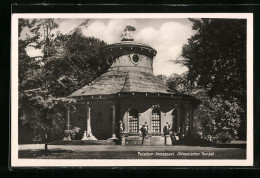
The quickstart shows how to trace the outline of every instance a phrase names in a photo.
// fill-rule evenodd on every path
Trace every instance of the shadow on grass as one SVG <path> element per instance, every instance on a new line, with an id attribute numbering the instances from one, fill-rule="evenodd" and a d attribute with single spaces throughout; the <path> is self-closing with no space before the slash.
<path id="1" fill-rule="evenodd" d="M 73 153 L 73 151 L 69 150 L 58 149 L 56 150 L 23 150 L 19 151 L 18 157 L 21 158 L 48 158 L 46 159 L 51 158 L 58 158 L 63 156 L 68 153 Z"/>
<path id="2" fill-rule="evenodd" d="M 209 140 L 198 138 L 191 137 L 187 136 L 189 137 L 184 137 L 184 138 L 180 140 L 178 144 L 180 145 L 191 146 L 196 146 L 207 147 L 211 147 L 216 146 L 216 144 L 212 142 L 209 141 Z"/>
<path id="3" fill-rule="evenodd" d="M 215 147 L 220 148 L 237 148 L 246 149 L 246 144 L 234 144 L 230 143 L 226 144 L 224 143 L 219 143 L 221 144 L 216 144 Z"/>
<path id="4" fill-rule="evenodd" d="M 190 146 L 194 146 L 209 147 L 226 148 L 241 148 L 245 149 L 246 147 L 246 143 L 237 144 L 227 143 L 214 143 L 208 140 L 200 138 L 188 137 L 186 137 L 181 140 L 180 140 L 178 144 L 181 145 Z"/>

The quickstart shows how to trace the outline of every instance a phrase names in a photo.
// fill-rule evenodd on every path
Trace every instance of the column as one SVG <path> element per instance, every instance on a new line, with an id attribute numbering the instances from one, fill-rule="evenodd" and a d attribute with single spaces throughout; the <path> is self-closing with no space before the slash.
<path id="1" fill-rule="evenodd" d="M 67 128 L 69 131 L 70 127 L 70 108 L 68 106 L 67 111 Z"/>
<path id="2" fill-rule="evenodd" d="M 189 112 L 189 133 L 192 133 L 193 127 L 193 115 L 194 109 L 193 111 L 192 105 L 190 105 Z"/>
<path id="3" fill-rule="evenodd" d="M 178 103 L 177 110 L 177 124 L 176 122 L 177 128 L 176 132 L 179 133 L 180 129 L 180 106 Z"/>
<path id="4" fill-rule="evenodd" d="M 115 132 L 116 122 L 115 124 L 116 120 L 116 112 L 114 104 L 112 107 L 112 116 L 111 127 L 111 131 L 112 137 L 109 139 L 118 139 L 116 136 Z"/>
<path id="5" fill-rule="evenodd" d="M 185 137 L 187 131 L 186 128 L 187 124 L 186 126 L 187 118 L 187 112 L 188 114 L 187 109 L 188 111 L 186 104 L 185 107 L 184 118 L 183 125 L 183 129 L 184 133 L 183 133 Z"/>
<path id="6" fill-rule="evenodd" d="M 87 107 L 87 134 L 88 136 L 92 134 L 91 125 L 91 111 L 90 107 Z"/>
<path id="7" fill-rule="evenodd" d="M 149 121 L 150 120 L 149 128 L 148 133 L 151 134 L 152 132 L 152 119 L 153 119 L 152 115 L 153 107 L 151 110 Z M 139 127 L 140 127 L 140 123 L 139 122 Z M 138 129 L 140 130 L 141 128 Z"/>
<path id="8" fill-rule="evenodd" d="M 129 131 L 129 112 L 127 109 L 126 114 L 126 123 L 124 123 L 124 133 L 128 133 Z"/>
<path id="9" fill-rule="evenodd" d="M 185 109 L 182 107 L 184 106 L 180 107 L 180 122 L 179 126 L 180 130 L 180 134 L 182 137 L 183 133 L 183 128 L 185 120 Z"/>
<path id="10" fill-rule="evenodd" d="M 97 140 L 93 134 L 92 135 L 91 124 L 91 108 L 89 107 L 87 107 L 87 133 L 86 130 L 83 136 L 82 140 Z"/>

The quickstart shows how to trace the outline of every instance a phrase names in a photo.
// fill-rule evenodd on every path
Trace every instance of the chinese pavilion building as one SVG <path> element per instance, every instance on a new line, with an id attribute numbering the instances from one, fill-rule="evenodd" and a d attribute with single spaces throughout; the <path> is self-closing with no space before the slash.
<path id="1" fill-rule="evenodd" d="M 181 94 L 177 91 L 168 88 L 166 83 L 153 75 L 153 61 L 158 51 L 147 45 L 135 42 L 130 32 L 125 30 L 121 42 L 109 45 L 104 50 L 104 61 L 110 65 L 108 71 L 87 85 L 71 94 L 69 97 L 76 99 L 76 103 L 73 108 L 68 110 L 67 126 L 71 128 L 78 127 L 85 132 L 82 140 L 120 140 L 121 145 L 141 144 L 140 128 L 145 124 L 148 125 L 148 134 L 145 140 L 145 145 L 160 145 L 165 144 L 163 132 L 163 127 L 168 123 L 170 130 L 184 136 L 193 129 L 193 113 L 198 100 L 190 96 Z"/>

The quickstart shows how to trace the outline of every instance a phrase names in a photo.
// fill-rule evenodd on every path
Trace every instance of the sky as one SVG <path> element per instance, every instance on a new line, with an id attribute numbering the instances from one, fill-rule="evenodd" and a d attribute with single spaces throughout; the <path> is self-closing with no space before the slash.
<path id="1" fill-rule="evenodd" d="M 86 27 L 81 28 L 83 35 L 90 37 L 95 37 L 101 39 L 109 44 L 121 42 L 121 35 L 125 27 L 128 25 L 134 26 L 137 30 L 133 32 L 134 40 L 135 42 L 142 43 L 149 45 L 157 51 L 157 54 L 154 60 L 154 75 L 158 75 L 160 74 L 168 76 L 174 73 L 180 74 L 188 70 L 186 67 L 175 64 L 171 61 L 178 59 L 181 53 L 182 46 L 188 42 L 187 39 L 191 37 L 195 32 L 192 28 L 192 23 L 187 19 L 162 19 L 90 19 L 90 20 Z M 64 34 L 68 33 L 87 19 L 81 19 L 55 19 L 55 21 L 60 27 L 56 30 Z M 41 55 L 41 52 L 36 50 L 32 48 L 28 48 L 27 51 L 29 56 Z"/>

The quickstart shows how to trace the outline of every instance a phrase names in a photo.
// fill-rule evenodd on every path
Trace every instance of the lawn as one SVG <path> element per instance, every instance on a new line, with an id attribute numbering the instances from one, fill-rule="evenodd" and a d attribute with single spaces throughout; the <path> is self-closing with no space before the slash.
<path id="1" fill-rule="evenodd" d="M 139 147 L 115 147 L 100 149 L 99 151 L 100 146 L 95 147 L 88 149 L 88 147 L 80 146 L 82 147 L 76 147 L 76 149 L 70 149 L 70 147 L 66 147 L 66 149 L 60 148 L 53 148 L 46 151 L 42 149 L 32 149 L 20 150 L 18 154 L 19 158 L 47 159 L 246 159 L 246 148 L 225 148 L 203 147 L 195 147 L 189 146 L 177 147 L 173 149 L 173 147 L 162 147 L 155 148 L 143 147 L 137 148 Z"/>

